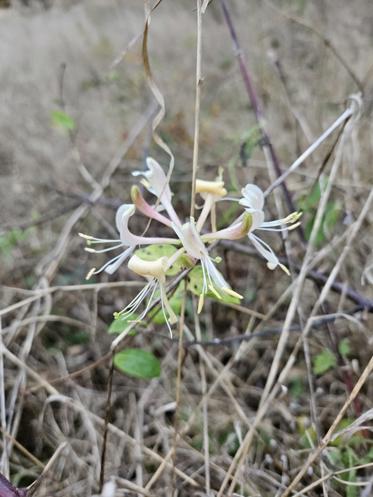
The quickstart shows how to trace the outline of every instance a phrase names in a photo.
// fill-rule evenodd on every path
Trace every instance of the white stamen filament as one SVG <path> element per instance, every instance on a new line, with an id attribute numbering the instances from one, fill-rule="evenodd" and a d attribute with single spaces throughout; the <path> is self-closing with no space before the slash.
<path id="1" fill-rule="evenodd" d="M 103 249 L 99 249 L 99 250 L 88 247 L 85 247 L 84 251 L 91 253 L 102 253 L 114 250 L 122 247 L 126 245 L 123 243 L 121 243 L 121 244 Z"/>
<path id="2" fill-rule="evenodd" d="M 109 266 L 115 262 L 124 255 L 123 254 L 123 253 L 116 256 L 107 262 L 102 266 L 99 269 L 93 268 L 89 271 L 86 277 L 86 280 L 88 280 L 94 275 L 96 275 L 100 273 L 106 269 Z"/>
<path id="3" fill-rule="evenodd" d="M 278 231 L 276 232 L 290 231 L 298 227 L 301 223 L 299 222 L 296 223 L 290 226 L 276 227 L 270 228 L 272 227 L 260 227 L 256 228 L 256 230 L 269 231 Z"/>

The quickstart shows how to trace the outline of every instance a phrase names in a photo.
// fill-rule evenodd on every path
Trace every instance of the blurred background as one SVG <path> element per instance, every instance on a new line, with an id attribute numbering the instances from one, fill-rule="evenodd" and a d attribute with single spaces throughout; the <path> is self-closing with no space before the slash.
<path id="1" fill-rule="evenodd" d="M 62 457 L 48 487 L 39 495 L 92 495 L 98 488 L 102 425 L 87 415 L 88 411 L 105 418 L 108 367 L 106 363 L 44 390 L 40 377 L 51 381 L 100 360 L 110 346 L 112 337 L 106 333 L 115 310 L 121 309 L 137 289 L 108 286 L 112 283 L 135 279 L 124 266 L 113 278 L 104 273 L 92 281 L 109 285 L 82 292 L 88 270 L 106 259 L 86 253 L 78 232 L 113 237 L 115 209 L 130 200 L 131 171 L 144 168 L 145 158 L 150 154 L 166 167 L 169 159 L 152 141 L 151 123 L 156 107 L 145 77 L 141 48 L 144 25 L 144 4 L 138 0 L 2 0 L 0 6 L 0 296 L 3 313 L 4 344 L 41 376 L 27 378 L 14 360 L 5 360 L 5 386 L 9 433 L 45 464 L 61 442 L 69 441 L 70 455 Z M 371 0 L 273 0 L 229 0 L 229 6 L 242 49 L 263 107 L 268 131 L 284 170 L 344 111 L 348 96 L 363 91 L 363 114 L 336 179 L 316 247 L 321 253 L 355 221 L 372 187 L 373 10 Z M 247 97 L 219 2 L 213 0 L 203 17 L 202 88 L 200 124 L 200 177 L 212 179 L 223 166 L 226 185 L 235 196 L 246 182 L 254 182 L 264 189 L 271 183 L 261 147 L 253 110 Z M 172 183 L 175 204 L 182 217 L 189 213 L 194 117 L 196 26 L 195 2 L 188 0 L 163 0 L 153 13 L 149 31 L 149 57 L 153 75 L 165 99 L 166 115 L 158 130 L 177 158 Z M 117 374 L 113 402 L 112 422 L 122 430 L 109 436 L 107 456 L 108 475 L 117 475 L 140 486 L 126 495 L 140 495 L 161 461 L 137 449 L 144 444 L 164 457 L 172 444 L 177 347 L 162 337 L 167 331 L 158 328 L 162 338 L 139 337 L 137 344 L 150 348 L 162 361 L 162 378 L 151 383 Z M 226 386 L 232 397 L 222 388 L 209 400 L 212 471 L 212 488 L 217 490 L 223 477 L 219 467 L 228 468 L 242 437 L 242 429 L 255 413 L 275 349 L 269 337 L 236 358 L 233 348 L 187 353 L 183 382 L 184 403 L 179 418 L 185 423 L 200 400 L 199 362 L 205 353 L 214 373 L 208 372 L 208 384 L 235 356 Z M 274 496 L 287 470 L 280 457 L 291 448 L 289 472 L 300 465 L 309 446 L 300 440 L 310 417 L 303 356 L 290 375 L 287 395 L 263 424 L 246 469 L 258 492 L 245 488 L 243 495 Z M 348 338 L 350 355 L 337 353 L 325 375 L 316 374 L 317 410 L 323 433 L 345 400 L 348 381 L 353 384 L 371 355 L 371 317 L 363 312 L 333 329 L 338 342 L 323 334 L 310 343 L 314 356 Z M 276 304 L 290 282 L 268 271 L 261 260 L 222 250 L 223 263 L 233 287 L 245 295 L 245 303 L 262 317 Z M 295 205 L 304 211 L 304 229 L 309 235 L 320 196 L 316 184 L 326 155 L 333 152 L 335 134 L 286 181 Z M 372 213 L 371 209 L 339 274 L 343 285 L 372 300 Z M 247 330 L 249 316 L 209 303 L 201 323 L 206 338 L 234 336 Z M 201 416 L 196 418 L 184 440 L 175 463 L 183 474 L 194 475 L 203 488 Z M 30 483 L 40 472 L 40 465 L 13 447 L 10 460 L 11 473 L 20 484 Z M 71 291 L 57 289 L 30 306 L 13 309 L 13 305 L 48 287 L 71 286 Z M 351 312 L 343 290 L 330 296 L 328 312 Z M 154 484 L 155 496 L 171 495 L 172 472 L 165 473 Z M 305 316 L 320 293 L 309 281 L 305 286 L 303 303 Z M 318 269 L 328 276 L 341 250 L 340 246 L 321 261 Z M 53 395 L 74 397 L 86 414 L 73 412 L 64 400 L 53 406 Z M 90 196 L 112 165 L 114 173 L 102 195 L 93 200 Z M 373 385 L 369 385 L 351 417 L 356 419 L 370 403 Z M 280 329 L 287 309 L 285 300 L 267 323 Z M 195 490 L 179 475 L 178 495 L 208 495 Z M 292 255 L 300 264 L 305 248 L 293 234 Z M 363 494 L 334 485 L 329 495 L 355 497 Z M 368 437 L 356 452 L 360 462 L 372 446 Z M 272 197 L 267 205 L 268 217 L 278 218 Z M 340 469 L 348 458 L 350 445 L 335 463 Z M 284 255 L 280 237 L 272 241 L 275 249 Z M 322 171 L 327 182 L 329 165 Z M 347 382 L 343 372 L 352 374 Z"/>

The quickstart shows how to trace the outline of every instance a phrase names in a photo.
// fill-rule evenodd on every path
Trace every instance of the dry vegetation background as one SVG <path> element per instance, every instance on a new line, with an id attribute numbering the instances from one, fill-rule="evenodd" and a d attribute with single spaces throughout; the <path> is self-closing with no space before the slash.
<path id="1" fill-rule="evenodd" d="M 149 152 L 165 164 L 166 159 L 152 141 L 150 124 L 155 105 L 146 83 L 141 54 L 141 37 L 144 25 L 143 3 L 138 0 L 73 1 L 13 3 L 11 8 L 0 10 L 0 253 L 1 338 L 0 347 L 1 468 L 17 485 L 26 486 L 36 479 L 58 447 L 66 443 L 34 495 L 87 496 L 98 493 L 110 361 L 99 361 L 108 352 L 113 337 L 107 333 L 114 311 L 122 308 L 138 291 L 127 282 L 135 280 L 124 267 L 113 277 L 104 274 L 88 285 L 83 277 L 98 258 L 85 253 L 78 231 L 112 236 L 115 207 L 129 200 L 132 170 L 141 168 Z M 338 271 L 339 292 L 329 291 L 317 313 L 319 325 L 311 329 L 273 401 L 260 420 L 256 417 L 292 293 L 290 286 L 304 257 L 305 244 L 292 232 L 288 249 L 295 266 L 290 279 L 280 271 L 270 272 L 252 252 L 242 253 L 242 245 L 221 247 L 222 265 L 233 287 L 245 295 L 244 308 L 236 310 L 208 301 L 200 323 L 203 340 L 232 338 L 228 344 L 206 347 L 188 346 L 182 350 L 180 400 L 176 407 L 178 344 L 169 340 L 167 330 L 151 324 L 130 343 L 154 352 L 162 361 L 161 377 L 150 381 L 132 379 L 115 371 L 105 461 L 105 478 L 116 477 L 117 495 L 178 496 L 232 495 L 278 497 L 295 477 L 350 397 L 344 420 L 368 427 L 329 445 L 315 461 L 309 464 L 295 495 L 365 497 L 373 495 L 371 419 L 373 383 L 368 374 L 354 402 L 349 395 L 372 357 L 373 261 L 371 252 L 373 215 L 370 207 Z M 313 254 L 320 259 L 314 269 L 327 277 L 335 267 L 372 188 L 372 165 L 373 11 L 370 1 L 284 0 L 272 2 L 236 0 L 229 3 L 240 41 L 264 108 L 268 130 L 283 167 L 290 164 L 345 109 L 347 97 L 360 89 L 324 40 L 328 39 L 363 84 L 363 114 L 344 147 L 343 161 L 330 193 L 339 215 Z M 203 78 L 201 107 L 200 176 L 212 178 L 221 165 L 229 188 L 253 181 L 265 189 L 271 182 L 260 145 L 244 160 L 239 150 L 256 123 L 241 78 L 218 0 L 214 0 L 203 17 Z M 151 66 L 166 103 L 167 115 L 158 129 L 177 157 L 172 186 L 178 211 L 188 215 L 192 158 L 196 28 L 195 1 L 164 0 L 152 16 L 149 43 Z M 295 205 L 311 195 L 320 167 L 337 137 L 337 132 L 286 181 Z M 278 368 L 284 368 L 325 282 L 305 278 L 291 332 Z M 218 492 L 240 447 L 248 450 L 234 471 L 235 490 Z M 53 112 L 62 109 L 75 120 L 76 129 L 70 134 L 53 122 Z M 317 374 L 315 357 L 332 356 L 330 369 Z M 192 312 L 186 313 L 185 340 L 196 336 Z M 268 217 L 278 218 L 273 194 L 267 204 Z M 281 236 L 270 237 L 279 254 L 285 256 Z M 233 337 L 256 332 L 258 336 L 243 342 Z M 327 178 L 335 156 L 334 151 L 323 172 Z M 332 473 L 359 465 L 368 466 L 340 474 Z M 280 188 L 277 199 L 287 213 Z M 249 445 L 243 442 L 248 431 L 253 434 Z M 313 212 L 305 212 L 305 225 Z M 325 475 L 324 483 L 311 486 Z"/>

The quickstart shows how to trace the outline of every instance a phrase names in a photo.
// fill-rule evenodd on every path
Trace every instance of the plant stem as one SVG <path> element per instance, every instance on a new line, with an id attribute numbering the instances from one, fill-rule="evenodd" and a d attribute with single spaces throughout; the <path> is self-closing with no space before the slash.
<path id="1" fill-rule="evenodd" d="M 257 123 L 260 129 L 262 136 L 261 144 L 263 149 L 267 149 L 269 155 L 274 169 L 277 176 L 280 177 L 282 173 L 279 161 L 264 124 L 264 119 L 259 99 L 254 87 L 250 73 L 243 55 L 243 52 L 240 46 L 236 30 L 226 2 L 226 0 L 220 0 L 224 19 L 228 27 L 233 44 L 235 54 L 238 60 L 241 75 L 255 115 Z M 285 183 L 281 184 L 284 193 L 286 202 L 289 210 L 292 212 L 296 210 L 290 194 Z"/>

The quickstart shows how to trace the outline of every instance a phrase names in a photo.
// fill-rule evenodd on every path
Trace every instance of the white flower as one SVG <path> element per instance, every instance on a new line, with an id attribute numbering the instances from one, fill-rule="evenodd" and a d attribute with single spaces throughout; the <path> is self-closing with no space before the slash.
<path id="1" fill-rule="evenodd" d="M 207 195 L 212 195 L 217 198 L 223 197 L 228 193 L 224 186 L 224 181 L 219 179 L 215 181 L 209 181 L 198 179 L 196 179 L 196 193 L 199 193 L 202 197 L 202 198 L 206 199 Z"/>
<path id="2" fill-rule="evenodd" d="M 145 160 L 149 171 L 138 171 L 132 172 L 133 176 L 137 176 L 141 175 L 145 177 L 141 182 L 148 190 L 157 197 L 167 212 L 173 223 L 180 226 L 181 224 L 179 219 L 172 205 L 172 194 L 169 185 L 169 180 L 166 176 L 161 166 L 153 158 L 149 157 Z"/>
<path id="3" fill-rule="evenodd" d="M 241 299 L 243 297 L 232 290 L 222 275 L 215 266 L 202 239 L 197 230 L 194 219 L 192 217 L 190 221 L 179 227 L 175 225 L 173 227 L 178 236 L 181 241 L 184 248 L 188 255 L 195 259 L 200 260 L 203 276 L 203 282 L 202 293 L 200 296 L 198 307 L 198 313 L 200 313 L 202 309 L 205 295 L 210 291 L 218 298 L 222 299 L 221 292 Z"/>
<path id="4" fill-rule="evenodd" d="M 243 198 L 239 202 L 252 217 L 252 224 L 248 234 L 248 237 L 258 251 L 267 261 L 267 268 L 274 270 L 278 266 L 289 274 L 288 268 L 279 262 L 278 258 L 270 246 L 253 233 L 255 230 L 270 231 L 282 231 L 294 229 L 300 225 L 299 219 L 302 213 L 295 212 L 282 219 L 271 221 L 264 221 L 265 218 L 263 210 L 264 204 L 264 195 L 261 189 L 257 185 L 249 184 L 242 189 Z"/>
<path id="5" fill-rule="evenodd" d="M 107 262 L 99 269 L 93 268 L 88 274 L 86 278 L 87 279 L 94 275 L 104 271 L 112 275 L 126 259 L 130 256 L 137 245 L 159 244 L 178 244 L 179 240 L 172 238 L 148 237 L 138 236 L 129 231 L 128 223 L 130 218 L 135 212 L 135 206 L 132 204 L 123 204 L 117 210 L 115 219 L 116 227 L 119 233 L 119 239 L 102 239 L 80 233 L 78 234 L 86 240 L 88 247 L 85 248 L 86 251 L 92 253 L 100 253 L 107 252 L 121 248 L 125 248 L 121 253 Z M 97 244 L 108 244 L 112 245 L 107 248 L 97 250 L 89 246 Z"/>
<path id="6" fill-rule="evenodd" d="M 142 259 L 135 254 L 131 258 L 128 263 L 128 268 L 137 274 L 143 276 L 149 280 L 145 286 L 126 308 L 115 314 L 116 318 L 120 317 L 125 318 L 136 312 L 144 300 L 148 297 L 148 301 L 146 305 L 145 309 L 137 319 L 139 322 L 145 317 L 153 301 L 157 290 L 159 291 L 162 309 L 166 323 L 172 336 L 170 324 L 177 323 L 177 318 L 168 300 L 165 286 L 166 278 L 166 272 L 172 263 L 168 257 L 161 257 L 153 261 L 146 261 Z"/>
<path id="7" fill-rule="evenodd" d="M 213 227 L 212 229 L 216 231 L 216 225 L 215 202 L 223 197 L 228 193 L 224 186 L 224 181 L 219 177 L 214 181 L 209 181 L 198 179 L 196 181 L 196 193 L 199 193 L 204 201 L 202 211 L 197 221 L 196 226 L 198 232 L 200 232 L 209 214 L 211 213 L 211 224 Z"/>

